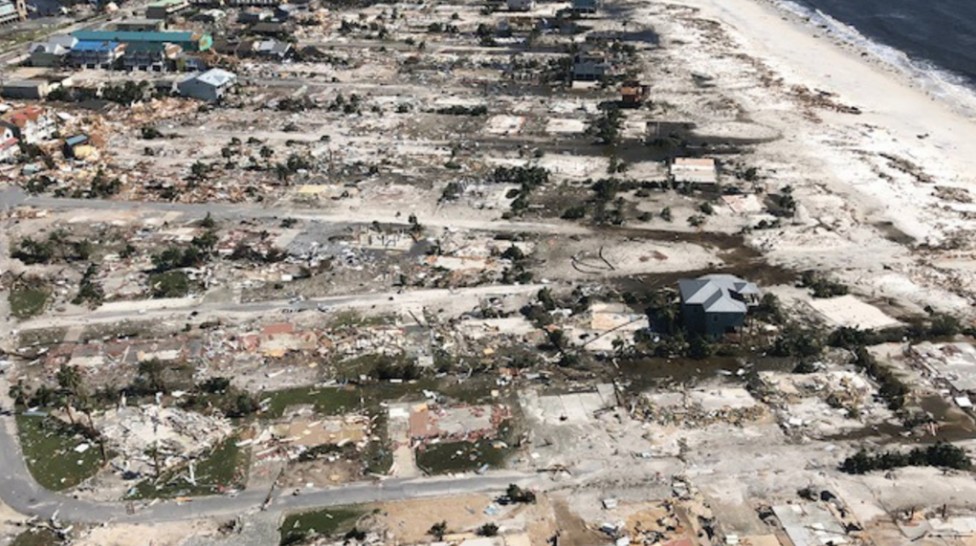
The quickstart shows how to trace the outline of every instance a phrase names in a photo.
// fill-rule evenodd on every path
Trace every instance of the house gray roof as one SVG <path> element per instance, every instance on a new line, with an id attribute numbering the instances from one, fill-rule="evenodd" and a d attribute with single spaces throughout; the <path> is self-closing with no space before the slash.
<path id="1" fill-rule="evenodd" d="M 679 281 L 679 289 L 682 302 L 688 305 L 702 305 L 706 312 L 721 313 L 746 313 L 747 305 L 740 296 L 747 295 L 757 295 L 759 291 L 756 285 L 731 275 L 717 274 L 704 276 L 697 279 L 684 279 Z"/>
<path id="2" fill-rule="evenodd" d="M 266 41 L 261 41 L 256 44 L 255 49 L 258 53 L 273 55 L 285 55 L 291 48 L 291 44 L 287 42 L 283 42 L 275 40 L 264 40 Z"/>
<path id="3" fill-rule="evenodd" d="M 37 53 L 63 54 L 75 46 L 79 42 L 75 37 L 68 35 L 55 35 L 50 37 L 45 41 L 32 43 L 28 48 L 31 53 L 39 52 Z"/>
<path id="4" fill-rule="evenodd" d="M 236 80 L 236 75 L 228 71 L 217 68 L 213 68 L 191 78 L 211 86 L 219 88 L 232 83 Z"/>

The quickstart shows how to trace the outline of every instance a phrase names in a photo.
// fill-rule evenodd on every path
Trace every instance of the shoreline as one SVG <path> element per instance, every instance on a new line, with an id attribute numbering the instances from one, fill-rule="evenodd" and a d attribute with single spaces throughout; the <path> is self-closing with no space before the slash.
<path id="1" fill-rule="evenodd" d="M 976 82 L 967 82 L 965 77 L 940 66 L 933 61 L 914 58 L 906 52 L 864 35 L 857 28 L 835 19 L 829 14 L 822 14 L 833 19 L 838 24 L 848 27 L 873 46 L 890 50 L 898 55 L 902 55 L 910 67 L 901 67 L 880 57 L 875 51 L 854 42 L 832 29 L 826 28 L 811 16 L 796 12 L 807 8 L 795 4 L 792 0 L 755 0 L 802 30 L 818 38 L 824 38 L 836 47 L 846 52 L 860 60 L 891 75 L 907 86 L 917 90 L 966 118 L 976 121 Z M 927 86 L 924 77 L 930 77 L 934 80 L 939 75 L 945 75 L 961 81 L 948 81 L 944 80 L 940 82 L 948 93 L 956 93 L 958 96 L 945 96 Z M 797 5 L 793 9 L 787 3 Z M 917 66 L 924 63 L 930 66 Z"/>
<path id="2" fill-rule="evenodd" d="M 780 8 L 771 0 L 672 0 L 643 7 L 662 39 L 651 87 L 675 119 L 734 131 L 743 124 L 780 134 L 776 140 L 759 144 L 732 160 L 736 168 L 755 167 L 760 174 L 761 191 L 772 193 L 789 186 L 799 203 L 793 221 L 776 229 L 753 230 L 746 240 L 772 264 L 794 269 L 818 269 L 843 280 L 868 297 L 913 303 L 918 311 L 930 305 L 953 311 L 972 311 L 976 273 L 976 121 L 927 93 L 910 78 Z M 708 81 L 705 87 L 688 81 Z"/>
<path id="3" fill-rule="evenodd" d="M 926 167 L 936 184 L 964 187 L 976 196 L 976 181 L 971 173 L 976 173 L 976 121 L 962 115 L 945 102 L 928 94 L 909 78 L 880 62 L 865 58 L 851 47 L 826 36 L 824 32 L 777 7 L 771 0 L 675 0 L 673 4 L 699 9 L 699 16 L 719 22 L 745 54 L 760 60 L 789 85 L 798 84 L 835 94 L 838 102 L 859 108 L 862 115 L 851 116 L 837 113 L 824 113 L 824 125 L 838 131 L 862 131 L 866 128 L 886 131 L 900 150 L 915 163 Z M 804 128 L 790 126 L 797 137 L 806 139 Z"/>

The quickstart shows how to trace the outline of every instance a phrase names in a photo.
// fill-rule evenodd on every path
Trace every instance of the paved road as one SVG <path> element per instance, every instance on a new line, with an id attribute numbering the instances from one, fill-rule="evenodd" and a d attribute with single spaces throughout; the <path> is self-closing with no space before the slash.
<path id="1" fill-rule="evenodd" d="M 177 212 L 193 217 L 203 217 L 209 213 L 216 218 L 291 218 L 340 224 L 367 224 L 374 221 L 385 223 L 407 225 L 406 218 L 390 211 L 368 210 L 361 213 L 330 213 L 289 204 L 284 206 L 252 204 L 212 203 L 201 204 L 88 199 L 59 198 L 43 195 L 28 195 L 20 187 L 8 186 L 0 190 L 0 208 L 27 206 L 55 210 L 105 210 L 156 213 Z M 567 223 L 554 223 L 496 220 L 485 220 L 460 216 L 433 216 L 420 218 L 421 223 L 428 226 L 481 230 L 490 230 L 494 232 L 518 232 L 564 234 L 583 234 L 592 232 L 588 228 Z"/>
<path id="2" fill-rule="evenodd" d="M 189 298 L 166 300 L 148 300 L 108 303 L 95 310 L 82 309 L 62 314 L 52 314 L 16 323 L 12 326 L 19 330 L 28 330 L 117 322 L 125 320 L 147 321 L 181 317 L 196 311 L 195 320 L 206 320 L 212 318 L 239 318 L 282 311 L 295 312 L 320 309 L 327 311 L 381 307 L 385 305 L 406 306 L 434 306 L 435 302 L 458 298 L 468 298 L 472 303 L 485 298 L 534 293 L 543 288 L 543 284 L 518 285 L 483 286 L 453 289 L 429 289 L 385 292 L 312 298 L 301 301 L 273 300 L 243 303 L 235 302 L 206 302 L 200 298 Z"/>
<path id="3" fill-rule="evenodd" d="M 131 515 L 123 502 L 101 503 L 76 499 L 43 489 L 31 478 L 15 438 L 15 424 L 12 417 L 3 417 L 0 433 L 0 500 L 21 514 L 48 519 L 56 516 L 59 521 L 85 523 L 121 522 L 136 523 L 167 522 L 206 517 L 231 517 L 260 509 L 267 495 L 266 491 L 246 491 L 234 496 L 219 496 L 201 497 L 183 504 L 173 501 L 159 502 L 153 505 L 138 505 Z M 267 510 L 274 513 L 322 507 L 478 492 L 502 492 L 510 482 L 536 487 L 542 482 L 538 475 L 500 471 L 479 475 L 410 479 L 391 479 L 373 482 L 361 482 L 328 488 L 304 489 L 297 495 L 292 495 L 292 489 L 276 492 Z"/>

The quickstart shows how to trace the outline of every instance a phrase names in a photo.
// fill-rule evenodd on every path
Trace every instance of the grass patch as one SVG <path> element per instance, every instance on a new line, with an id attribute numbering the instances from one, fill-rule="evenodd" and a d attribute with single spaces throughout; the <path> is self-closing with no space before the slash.
<path id="1" fill-rule="evenodd" d="M 329 324 L 329 328 L 333 329 L 337 329 L 349 327 L 371 327 L 395 324 L 396 320 L 395 316 L 386 314 L 364 316 L 355 311 L 342 311 L 337 313 Z"/>
<path id="2" fill-rule="evenodd" d="M 101 467 L 101 454 L 97 445 L 83 436 L 78 430 L 69 425 L 51 417 L 17 415 L 18 434 L 27 465 L 35 480 L 42 486 L 50 490 L 64 490 L 75 486 L 96 473 Z M 92 446 L 83 453 L 74 452 L 75 447 L 86 442 Z"/>
<path id="3" fill-rule="evenodd" d="M 164 471 L 158 480 L 146 480 L 137 484 L 127 496 L 127 499 L 172 498 L 184 496 L 197 496 L 218 494 L 230 489 L 242 489 L 246 481 L 249 462 L 249 450 L 237 447 L 238 437 L 233 436 L 216 446 L 210 454 L 196 463 L 195 470 L 196 486 L 187 482 L 188 468 L 184 465 Z"/>
<path id="4" fill-rule="evenodd" d="M 327 509 L 290 515 L 286 517 L 280 528 L 281 538 L 281 544 L 286 545 L 298 543 L 314 536 L 328 536 L 348 532 L 362 515 L 366 513 L 366 509 L 359 507 L 337 507 Z"/>
<path id="5" fill-rule="evenodd" d="M 39 528 L 35 529 L 29 529 L 17 535 L 9 546 L 56 546 L 64 544 L 53 531 L 49 529 L 44 529 Z"/>
<path id="6" fill-rule="evenodd" d="M 25 347 L 38 346 L 45 347 L 60 344 L 64 339 L 67 332 L 67 328 L 58 327 L 60 328 L 45 328 L 23 331 L 18 334 L 18 347 Z"/>
<path id="7" fill-rule="evenodd" d="M 483 439 L 473 442 L 468 441 L 448 442 L 427 445 L 422 449 L 417 450 L 416 455 L 418 467 L 428 474 L 437 474 L 454 473 L 476 471 L 486 464 L 490 468 L 499 468 L 503 467 L 507 458 L 514 450 L 511 441 L 515 435 L 511 423 L 507 421 L 500 425 L 499 432 L 499 438 L 491 439 Z M 504 443 L 497 448 L 493 445 L 497 440 Z"/>
<path id="8" fill-rule="evenodd" d="M 361 405 L 362 389 L 350 387 L 346 388 L 332 387 L 317 388 L 313 387 L 298 387 L 274 392 L 262 397 L 262 401 L 269 400 L 267 409 L 262 415 L 267 418 L 280 418 L 288 407 L 303 405 L 311 405 L 318 414 L 325 415 L 338 415 L 358 409 Z"/>
<path id="9" fill-rule="evenodd" d="M 10 293 L 8 299 L 11 309 L 12 315 L 20 319 L 25 319 L 39 314 L 43 311 L 49 296 L 49 290 L 42 288 L 15 288 Z"/>
<path id="10" fill-rule="evenodd" d="M 149 275 L 148 284 L 149 284 L 152 298 L 180 298 L 188 295 L 191 288 L 191 283 L 188 276 L 182 271 L 174 270 L 161 273 L 154 273 Z"/>

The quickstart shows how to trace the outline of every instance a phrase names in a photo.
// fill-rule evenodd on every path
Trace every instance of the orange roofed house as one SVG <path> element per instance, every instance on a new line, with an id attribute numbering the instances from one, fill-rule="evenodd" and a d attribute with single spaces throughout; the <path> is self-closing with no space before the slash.
<path id="1" fill-rule="evenodd" d="M 34 144 L 51 138 L 57 129 L 54 117 L 41 107 L 33 105 L 13 110 L 0 117 L 0 127 L 7 127 L 16 138 L 27 144 Z"/>

